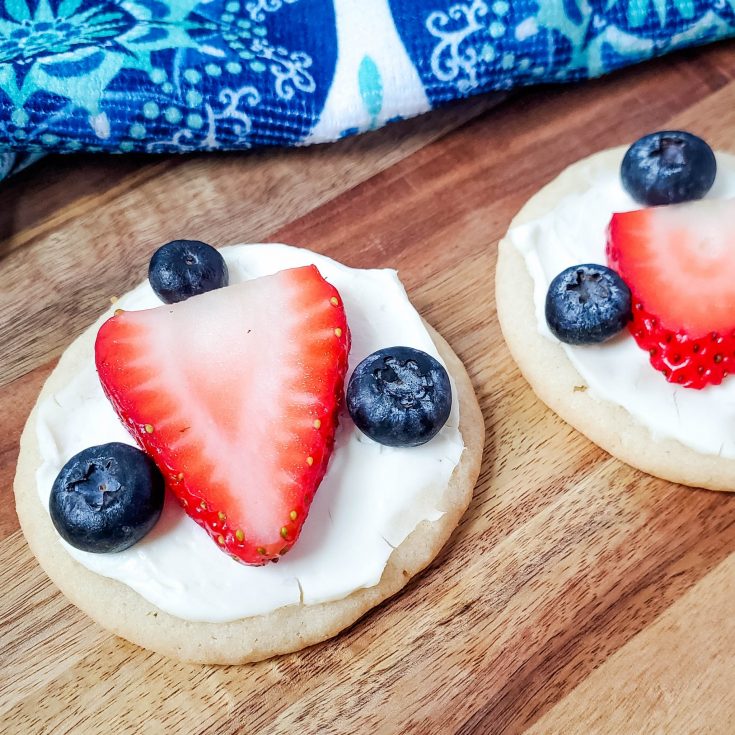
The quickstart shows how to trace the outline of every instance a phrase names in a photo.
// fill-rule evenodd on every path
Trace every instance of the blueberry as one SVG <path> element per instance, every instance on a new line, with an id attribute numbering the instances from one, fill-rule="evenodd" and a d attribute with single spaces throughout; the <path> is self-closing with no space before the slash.
<path id="1" fill-rule="evenodd" d="M 130 547 L 146 535 L 155 524 L 161 514 L 164 498 L 164 480 L 154 462 L 141 450 L 125 444 L 114 442 L 85 449 L 71 458 L 60 471 L 53 485 L 49 501 L 49 509 L 52 522 L 63 539 L 76 548 L 93 553 L 118 552 Z"/>
<path id="2" fill-rule="evenodd" d="M 227 286 L 229 281 L 227 265 L 219 252 L 211 246 L 203 242 L 191 240 L 174 240 L 160 247 L 151 258 L 149 265 L 149 280 L 153 289 L 160 299 L 166 303 L 173 303 L 185 300 L 192 296 Z"/>
<path id="3" fill-rule="evenodd" d="M 631 146 L 626 153 L 621 166 L 621 177 L 624 188 L 637 202 L 647 205 L 662 205 L 700 199 L 709 191 L 716 177 L 716 161 L 713 151 L 706 142 L 691 133 L 679 131 L 660 131 L 642 137 Z"/>
<path id="4" fill-rule="evenodd" d="M 610 338 L 622 330 L 631 318 L 631 294 L 629 288 L 616 272 L 604 266 L 593 264 L 584 264 L 567 268 L 552 280 L 547 293 L 545 311 L 547 323 L 552 333 L 562 342 L 576 345 L 600 343 Z"/>
<path id="5" fill-rule="evenodd" d="M 448 375 L 444 367 L 430 355 L 413 348 L 399 346 L 380 350 L 370 355 L 356 367 L 349 381 L 346 397 L 348 410 L 356 426 L 366 435 L 380 444 L 399 447 L 416 446 L 426 443 L 435 436 L 446 422 L 451 409 L 452 393 Z"/>

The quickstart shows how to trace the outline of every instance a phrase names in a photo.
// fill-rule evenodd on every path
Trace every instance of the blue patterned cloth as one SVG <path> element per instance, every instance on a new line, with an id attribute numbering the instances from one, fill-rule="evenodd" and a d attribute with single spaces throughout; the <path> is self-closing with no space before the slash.
<path id="1" fill-rule="evenodd" d="M 264 145 L 297 145 L 333 140 L 423 112 L 454 98 L 542 82 L 561 82 L 584 79 L 679 48 L 730 36 L 735 29 L 735 0 L 0 0 L 0 176 L 10 171 L 17 151 L 23 164 L 42 151 L 169 152 L 245 148 Z"/>

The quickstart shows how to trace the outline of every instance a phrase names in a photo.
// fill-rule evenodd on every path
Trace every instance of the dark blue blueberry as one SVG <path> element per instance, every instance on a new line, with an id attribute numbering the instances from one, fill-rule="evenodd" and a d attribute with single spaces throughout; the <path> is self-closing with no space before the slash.
<path id="1" fill-rule="evenodd" d="M 445 368 L 431 356 L 417 349 L 399 346 L 380 350 L 370 355 L 356 367 L 349 381 L 346 397 L 348 410 L 356 426 L 370 438 L 381 444 L 398 447 L 417 446 L 426 443 L 436 435 L 446 422 L 450 412 L 452 400 L 451 385 Z"/>
<path id="2" fill-rule="evenodd" d="M 49 501 L 49 509 L 52 522 L 63 539 L 76 548 L 93 553 L 119 552 L 133 545 L 149 532 L 159 518 L 164 503 L 164 479 L 151 458 L 136 447 L 114 442 L 85 449 L 70 459 L 60 471 L 53 485 Z"/>
<path id="3" fill-rule="evenodd" d="M 663 205 L 700 199 L 709 191 L 716 177 L 716 162 L 714 154 L 709 145 L 697 136 L 681 131 L 660 131 L 642 137 L 631 146 L 626 153 L 621 166 L 621 177 L 624 188 L 637 202 L 647 205 Z"/>
<path id="4" fill-rule="evenodd" d="M 549 287 L 546 299 L 545 312 L 547 323 L 552 333 L 562 342 L 577 345 L 600 343 L 610 338 L 622 330 L 631 318 L 631 294 L 629 288 L 616 272 L 604 266 L 593 264 L 584 264 L 568 268 L 555 277 Z"/>
<path id="5" fill-rule="evenodd" d="M 203 242 L 190 240 L 174 240 L 160 247 L 152 256 L 149 266 L 149 281 L 156 294 L 166 303 L 175 303 L 199 294 L 227 286 L 229 280 L 227 266 L 221 254 L 213 247 Z"/>

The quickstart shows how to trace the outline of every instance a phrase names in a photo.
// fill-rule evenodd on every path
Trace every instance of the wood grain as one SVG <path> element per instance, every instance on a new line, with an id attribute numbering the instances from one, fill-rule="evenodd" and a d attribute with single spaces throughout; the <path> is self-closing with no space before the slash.
<path id="1" fill-rule="evenodd" d="M 735 603 L 735 498 L 676 486 L 643 475 L 617 462 L 561 422 L 534 398 L 505 349 L 495 317 L 493 286 L 494 246 L 525 199 L 575 159 L 668 125 L 691 128 L 719 147 L 735 149 L 735 44 L 684 53 L 583 85 L 524 91 L 503 102 L 477 100 L 334 146 L 293 151 L 205 157 L 49 160 L 4 184 L 5 208 L 0 214 L 0 339 L 6 348 L 0 355 L 0 476 L 5 501 L 0 508 L 0 727 L 6 733 L 454 733 L 733 733 L 735 627 L 729 613 Z M 65 602 L 39 569 L 22 540 L 9 498 L 19 433 L 37 392 L 61 349 L 104 308 L 108 298 L 140 280 L 152 247 L 175 236 L 197 237 L 219 244 L 245 240 L 280 240 L 313 248 L 356 266 L 397 266 L 414 303 L 444 335 L 467 365 L 484 411 L 489 439 L 474 501 L 442 555 L 399 596 L 376 609 L 337 639 L 298 653 L 247 667 L 196 667 L 173 663 L 109 636 Z"/>
<path id="2" fill-rule="evenodd" d="M 735 620 L 731 613 L 735 600 L 735 557 L 729 556 L 646 629 L 616 653 L 527 732 L 536 735 L 543 733 L 621 733 L 635 727 L 653 733 L 685 732 L 729 735 L 735 726 L 735 692 L 732 685 L 733 650 L 723 650 L 723 642 L 735 639 Z M 589 707 L 591 701 L 598 706 Z M 617 685 L 611 689 L 610 682 Z"/>

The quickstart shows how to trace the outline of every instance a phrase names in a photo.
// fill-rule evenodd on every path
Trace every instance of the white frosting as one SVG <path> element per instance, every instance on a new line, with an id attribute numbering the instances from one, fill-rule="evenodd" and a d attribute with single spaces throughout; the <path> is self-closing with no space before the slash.
<path id="1" fill-rule="evenodd" d="M 169 495 L 161 519 L 151 533 L 130 549 L 116 554 L 92 554 L 74 549 L 59 539 L 68 552 L 89 570 L 125 583 L 162 610 L 187 620 L 219 622 L 267 613 L 283 606 L 299 603 L 314 604 L 343 598 L 355 590 L 377 584 L 391 552 L 423 521 L 441 518 L 440 500 L 464 447 L 459 428 L 459 405 L 455 394 L 449 420 L 434 439 L 418 448 L 392 448 L 379 445 L 358 432 L 345 410 L 341 414 L 334 452 L 326 475 L 316 495 L 299 539 L 289 554 L 274 565 L 247 567 L 226 556 Z M 410 303 L 394 270 L 355 270 L 307 250 L 272 244 L 232 246 L 221 251 L 227 262 L 232 283 L 270 274 L 284 269 L 313 263 L 342 296 L 352 337 L 348 376 L 360 360 L 380 348 L 401 344 L 418 348 L 442 360 L 419 316 Z M 37 432 L 42 462 L 37 472 L 38 492 L 45 508 L 55 476 L 70 457 L 87 446 L 116 441 L 134 444 L 101 390 L 91 350 L 85 367 L 39 407 Z M 133 310 L 161 305 L 147 281 L 119 299 L 114 308 Z"/>
<path id="2" fill-rule="evenodd" d="M 662 374 L 650 365 L 648 354 L 639 347 L 627 329 L 609 342 L 593 346 L 561 345 L 593 396 L 622 406 L 658 438 L 672 438 L 699 452 L 735 458 L 735 378 L 726 378 L 720 386 L 709 386 L 701 390 L 683 388 L 667 382 Z M 558 341 L 549 331 L 545 317 L 545 298 L 551 280 L 566 267 L 587 262 L 606 264 L 606 230 L 613 213 L 640 208 L 622 188 L 619 175 L 622 150 L 618 159 L 595 157 L 576 165 L 573 184 L 551 212 L 540 218 L 511 229 L 507 236 L 523 255 L 534 282 L 534 302 L 539 331 L 547 338 Z M 707 198 L 735 198 L 735 156 L 717 153 L 718 171 L 715 183 Z"/>

